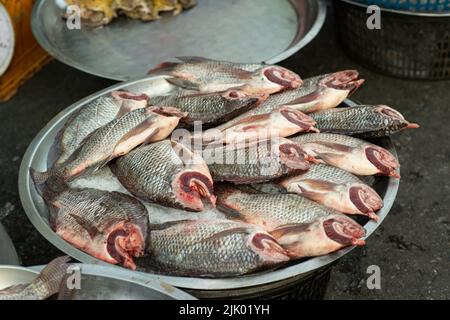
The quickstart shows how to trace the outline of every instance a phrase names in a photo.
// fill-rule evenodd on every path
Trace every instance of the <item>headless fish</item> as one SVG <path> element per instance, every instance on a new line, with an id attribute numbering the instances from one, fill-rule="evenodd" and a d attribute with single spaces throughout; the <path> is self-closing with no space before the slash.
<path id="1" fill-rule="evenodd" d="M 204 160 L 179 143 L 167 140 L 159 142 L 137 148 L 111 165 L 112 170 L 122 184 L 134 195 L 145 200 L 167 206 L 194 211 L 201 211 L 205 208 L 202 200 L 206 200 L 211 204 L 215 205 L 215 197 L 213 193 L 213 181 L 208 168 Z"/>
<path id="2" fill-rule="evenodd" d="M 418 128 L 420 125 L 407 121 L 397 110 L 384 105 L 363 105 L 354 107 L 331 109 L 317 112 L 310 115 L 317 123 L 317 127 L 322 132 L 336 133 L 348 135 L 354 135 L 371 138 L 389 136 L 404 129 L 413 128 Z"/>
<path id="3" fill-rule="evenodd" d="M 378 216 L 374 213 L 383 206 L 383 201 L 379 195 L 370 187 L 362 182 L 359 178 L 344 170 L 324 164 L 312 164 L 310 168 L 305 172 L 285 178 L 278 182 L 282 186 L 289 192 L 301 195 L 325 206 L 343 213 L 365 215 L 374 220 L 378 220 Z"/>
<path id="4" fill-rule="evenodd" d="M 383 175 L 401 178 L 397 170 L 400 166 L 398 161 L 388 150 L 360 139 L 343 135 L 327 133 L 310 133 L 289 138 L 298 144 L 307 152 L 315 157 L 321 162 L 340 168 L 354 174 L 363 176 L 370 175 Z"/>
<path id="5" fill-rule="evenodd" d="M 284 249 L 265 231 L 253 225 L 226 220 L 186 220 L 170 222 L 160 225 L 152 225 L 149 238 L 148 251 L 153 261 L 160 271 L 178 275 L 214 277 L 221 276 L 221 277 L 241 275 L 282 265 L 289 260 Z"/>
<path id="6" fill-rule="evenodd" d="M 247 64 L 234 63 L 197 57 L 177 57 L 183 63 L 169 62 L 163 62 L 149 72 L 152 75 L 167 75 L 172 77 L 165 80 L 175 85 L 186 89 L 204 92 L 219 92 L 234 88 L 239 88 L 251 93 L 263 93 L 270 94 L 288 89 L 293 89 L 301 86 L 302 82 L 301 78 L 293 72 L 284 68 L 278 66 L 261 64 L 259 68 L 249 71 L 247 70 L 254 69 Z"/>

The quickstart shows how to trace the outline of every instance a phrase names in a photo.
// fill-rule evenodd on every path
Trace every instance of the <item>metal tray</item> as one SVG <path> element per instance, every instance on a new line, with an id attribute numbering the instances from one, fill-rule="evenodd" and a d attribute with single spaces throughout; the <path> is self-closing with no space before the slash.
<path id="1" fill-rule="evenodd" d="M 34 35 L 42 47 L 58 60 L 71 66 L 91 74 L 115 80 L 125 80 L 145 76 L 148 70 L 159 62 L 178 56 L 197 56 L 241 62 L 261 62 L 276 63 L 287 58 L 299 50 L 312 40 L 320 30 L 326 17 L 326 6 L 322 0 L 245 0 L 233 1 L 211 0 L 199 0 L 197 6 L 174 17 L 165 15 L 161 20 L 146 23 L 122 17 L 116 19 L 109 25 L 99 28 L 92 28 L 82 25 L 80 30 L 69 30 L 66 26 L 66 21 L 61 17 L 64 10 L 58 5 L 63 0 L 38 0 L 34 7 L 31 22 Z"/>
<path id="2" fill-rule="evenodd" d="M 11 265 L 19 265 L 19 259 L 17 253 L 13 244 L 10 238 L 2 224 L 0 222 L 0 264 Z"/>
<path id="3" fill-rule="evenodd" d="M 71 299 L 76 300 L 163 300 L 196 300 L 194 297 L 159 280 L 148 276 L 142 277 L 129 270 L 120 270 L 120 272 L 115 268 L 104 266 L 81 264 L 76 264 L 80 267 L 81 273 L 81 288 L 72 292 Z M 16 284 L 29 283 L 34 280 L 37 275 L 45 266 L 39 266 L 28 268 L 16 266 L 5 266 L 0 265 L 0 289 Z"/>
<path id="4" fill-rule="evenodd" d="M 79 261 L 90 264 L 107 264 L 75 248 L 57 235 L 50 227 L 47 220 L 48 212 L 46 205 L 36 191 L 29 175 L 29 168 L 31 167 L 44 172 L 47 168 L 48 155 L 57 133 L 71 114 L 85 104 L 94 99 L 113 90 L 124 89 L 136 92 L 143 92 L 153 96 L 167 93 L 174 88 L 161 77 L 148 77 L 142 79 L 114 85 L 77 102 L 62 111 L 41 130 L 28 147 L 21 164 L 19 175 L 19 192 L 23 207 L 29 219 L 37 229 L 45 238 L 62 251 Z M 233 278 L 216 279 L 164 276 L 158 274 L 157 278 L 174 286 L 182 288 L 198 290 L 216 290 L 239 289 L 250 287 L 266 285 L 271 288 L 274 283 L 281 284 L 288 279 L 293 280 L 308 276 L 312 272 L 327 266 L 352 250 L 353 246 L 328 255 L 313 258 L 300 262 L 294 263 L 278 270 Z M 375 187 L 384 200 L 384 207 L 378 212 L 379 222 L 369 221 L 363 225 L 367 231 L 367 237 L 371 235 L 381 224 L 389 212 L 394 202 L 400 182 L 395 178 L 377 177 Z M 386 148 L 397 157 L 396 152 L 390 138 L 377 140 L 377 143 Z M 343 104 L 351 106 L 356 104 L 347 99 Z M 120 270 L 126 270 L 121 267 L 114 266 Z M 146 274 L 140 272 L 136 274 Z"/>

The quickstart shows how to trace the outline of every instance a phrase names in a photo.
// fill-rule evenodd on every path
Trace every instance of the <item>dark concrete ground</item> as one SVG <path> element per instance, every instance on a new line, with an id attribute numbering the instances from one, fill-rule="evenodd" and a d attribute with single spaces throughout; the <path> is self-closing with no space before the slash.
<path id="1" fill-rule="evenodd" d="M 400 80 L 375 73 L 356 64 L 346 57 L 337 43 L 333 18 L 329 16 L 325 25 L 318 37 L 304 49 L 283 63 L 304 77 L 349 68 L 357 68 L 367 81 L 353 97 L 367 104 L 386 104 L 397 108 L 406 117 L 422 124 L 420 129 L 399 134 L 394 139 L 402 166 L 402 178 L 398 197 L 390 214 L 381 227 L 368 239 L 366 247 L 357 249 L 340 260 L 334 269 L 326 298 L 331 299 L 450 299 L 450 216 L 447 204 L 450 199 L 450 129 L 450 81 L 430 82 Z M 0 219 L 10 234 L 24 265 L 44 264 L 61 253 L 44 239 L 29 222 L 22 208 L 18 194 L 17 177 L 21 158 L 32 139 L 45 124 L 60 111 L 77 100 L 108 86 L 114 82 L 86 74 L 54 61 L 48 65 L 25 84 L 11 101 L 0 105 L 0 136 L 2 149 L 0 153 Z M 366 284 L 366 268 L 371 265 L 378 265 L 381 270 L 381 290 L 368 290 Z"/>

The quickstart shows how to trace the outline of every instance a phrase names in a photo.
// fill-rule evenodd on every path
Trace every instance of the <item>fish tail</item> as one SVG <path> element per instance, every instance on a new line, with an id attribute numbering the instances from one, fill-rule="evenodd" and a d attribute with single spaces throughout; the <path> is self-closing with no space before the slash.
<path id="1" fill-rule="evenodd" d="M 170 75 L 175 67 L 179 65 L 181 63 L 171 62 L 166 62 L 168 61 L 157 64 L 152 70 L 151 68 L 148 72 L 148 74 L 155 75 Z"/>
<path id="2" fill-rule="evenodd" d="M 37 191 L 45 200 L 50 201 L 55 198 L 69 187 L 62 177 L 58 176 L 56 170 L 50 170 L 45 172 L 41 172 L 37 171 L 30 167 L 30 176 L 34 183 L 35 187 Z"/>
<path id="3" fill-rule="evenodd" d="M 52 261 L 43 269 L 38 277 L 39 280 L 46 286 L 47 290 L 48 296 L 50 296 L 58 292 L 60 288 L 64 285 L 62 282 L 66 278 L 67 272 L 69 266 L 68 262 L 72 259 L 67 256 L 63 256 L 57 258 Z"/>

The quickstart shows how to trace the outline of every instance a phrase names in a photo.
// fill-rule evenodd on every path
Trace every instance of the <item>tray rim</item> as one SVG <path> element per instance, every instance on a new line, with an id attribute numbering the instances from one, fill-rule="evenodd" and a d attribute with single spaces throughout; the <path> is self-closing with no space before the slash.
<path id="1" fill-rule="evenodd" d="M 102 72 L 98 72 L 85 67 L 84 65 L 62 54 L 50 44 L 42 30 L 39 26 L 39 13 L 44 2 L 53 0 L 37 0 L 33 6 L 31 18 L 31 28 L 34 36 L 38 42 L 52 57 L 65 64 L 86 73 L 91 74 L 103 78 L 119 81 L 124 81 L 136 79 L 139 79 L 140 77 L 117 76 L 104 71 Z M 315 38 L 320 31 L 325 21 L 327 12 L 327 6 L 324 0 L 313 0 L 312 3 L 316 3 L 317 7 L 317 16 L 310 30 L 306 33 L 302 39 L 293 46 L 286 49 L 277 55 L 263 62 L 270 64 L 275 64 L 286 59 L 297 52 Z M 305 1 L 312 2 L 309 0 L 303 0 Z M 294 0 L 286 0 L 291 2 Z"/>
<path id="2" fill-rule="evenodd" d="M 167 283 L 163 282 L 158 279 L 138 276 L 130 270 L 124 270 L 128 272 L 119 272 L 114 268 L 107 266 L 76 263 L 70 263 L 79 267 L 80 267 L 82 274 L 124 281 L 145 287 L 156 291 L 177 300 L 197 300 L 197 298 L 182 290 L 176 288 Z M 36 276 L 46 265 L 42 265 L 26 267 L 20 266 L 0 264 L 0 272 L 5 269 L 10 270 L 18 270 L 28 272 Z"/>
<path id="3" fill-rule="evenodd" d="M 74 247 L 57 235 L 44 220 L 36 207 L 31 194 L 32 182 L 29 174 L 29 170 L 39 147 L 50 131 L 72 112 L 86 103 L 108 92 L 150 80 L 156 80 L 164 77 L 160 76 L 154 77 L 148 76 L 140 79 L 119 83 L 92 94 L 85 98 L 78 101 L 61 111 L 40 130 L 28 147 L 22 159 L 19 171 L 18 183 L 20 199 L 25 212 L 31 222 L 40 234 L 56 247 L 70 256 L 84 263 L 100 265 L 105 265 L 125 271 L 129 271 L 122 267 L 109 264 L 91 256 Z M 171 276 L 135 271 L 138 274 L 155 277 L 176 287 L 195 290 L 223 290 L 265 285 L 307 274 L 332 263 L 351 251 L 356 247 L 352 246 L 327 255 L 311 258 L 305 261 L 272 271 L 253 274 L 238 277 L 226 278 L 204 278 Z M 366 230 L 366 239 L 379 227 L 388 214 L 394 203 L 398 190 L 400 181 L 389 176 L 386 193 L 384 199 L 384 207 L 378 212 L 379 222 L 370 220 L 363 226 Z M 390 138 L 386 138 L 384 147 L 390 150 L 393 155 L 398 158 L 396 150 Z M 344 103 L 350 106 L 357 104 L 347 98 Z"/>

